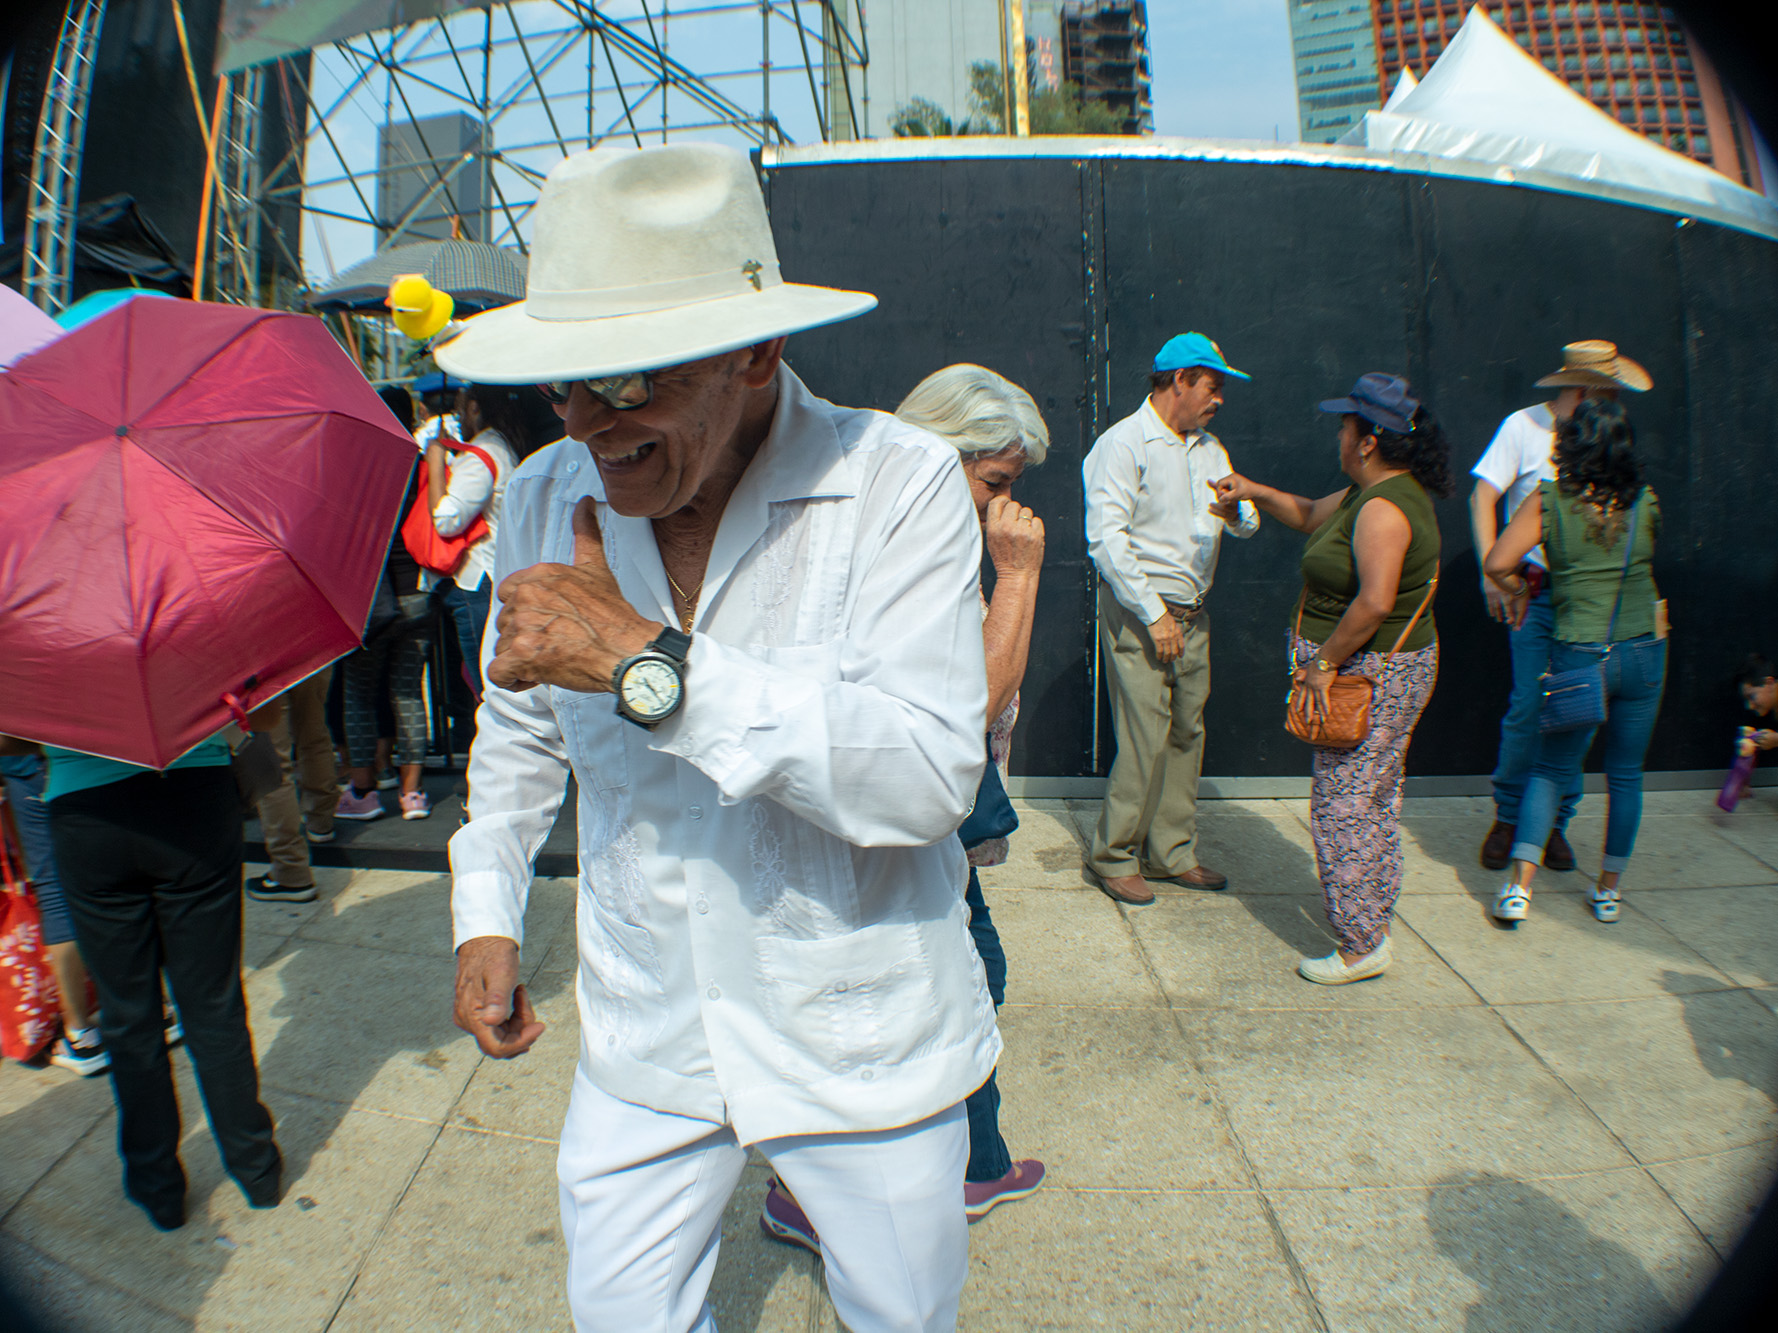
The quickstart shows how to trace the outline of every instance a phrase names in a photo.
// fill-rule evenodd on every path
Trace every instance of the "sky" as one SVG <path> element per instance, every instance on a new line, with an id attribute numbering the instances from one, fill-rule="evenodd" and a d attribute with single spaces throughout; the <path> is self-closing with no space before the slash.
<path id="1" fill-rule="evenodd" d="M 1198 137 L 1296 140 L 1298 126 L 1287 0 L 1148 0 L 1147 10 L 1156 134 Z"/>

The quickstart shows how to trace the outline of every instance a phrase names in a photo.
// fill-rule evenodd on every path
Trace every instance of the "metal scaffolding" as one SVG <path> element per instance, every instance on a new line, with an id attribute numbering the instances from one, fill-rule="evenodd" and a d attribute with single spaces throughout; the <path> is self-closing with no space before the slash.
<path id="1" fill-rule="evenodd" d="M 106 9 L 105 0 L 78 0 L 68 8 L 60 33 L 38 123 L 28 190 L 23 268 L 23 293 L 41 308 L 53 314 L 69 305 L 75 256 L 75 229 L 87 111 L 97 44 Z"/>

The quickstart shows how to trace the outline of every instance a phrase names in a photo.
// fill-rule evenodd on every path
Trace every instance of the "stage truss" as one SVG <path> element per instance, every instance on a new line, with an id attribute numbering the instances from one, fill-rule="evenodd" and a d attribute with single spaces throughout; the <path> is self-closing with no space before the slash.
<path id="1" fill-rule="evenodd" d="M 485 156 L 489 194 L 485 240 L 527 250 L 530 212 L 548 168 L 568 153 L 611 142 L 647 145 L 689 136 L 744 146 L 854 138 L 869 108 L 863 0 L 716 0 L 677 10 L 659 0 L 593 4 L 580 0 L 519 0 L 315 48 L 308 62 L 285 60 L 231 75 L 218 149 L 217 192 L 205 295 L 240 303 L 290 305 L 299 293 L 275 289 L 261 273 L 262 239 L 279 248 L 280 267 L 318 283 L 381 246 L 401 243 L 413 218 L 426 210 L 456 212 L 451 178 L 471 157 Z M 399 217 L 378 217 L 379 127 L 418 120 L 456 111 L 489 128 L 487 148 L 447 152 L 421 140 L 423 157 L 408 168 L 433 175 L 426 192 Z M 281 161 L 267 163 L 260 147 L 259 122 L 269 113 L 305 128 Z M 294 205 L 302 217 L 300 254 L 268 215 Z"/>

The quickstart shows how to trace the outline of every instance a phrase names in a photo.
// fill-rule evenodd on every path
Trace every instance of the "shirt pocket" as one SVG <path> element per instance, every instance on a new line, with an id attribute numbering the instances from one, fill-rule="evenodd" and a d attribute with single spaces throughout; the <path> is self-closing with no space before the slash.
<path id="1" fill-rule="evenodd" d="M 604 793 L 629 786 L 629 773 L 626 732 L 631 726 L 615 714 L 613 695 L 584 693 L 549 686 L 551 706 L 561 731 L 578 782 Z"/>
<path id="2" fill-rule="evenodd" d="M 788 1070 L 808 1082 L 870 1066 L 892 1066 L 913 1056 L 930 1034 L 918 1016 L 935 1012 L 936 1002 L 930 970 L 917 927 L 904 923 L 883 923 L 825 939 L 762 938 L 758 951 L 761 991 Z"/>
<path id="3" fill-rule="evenodd" d="M 621 919 L 601 904 L 590 888 L 582 885 L 576 925 L 580 959 L 592 964 L 580 969 L 581 984 L 588 1003 L 590 1023 L 589 1044 L 595 1049 L 647 1046 L 657 1039 L 669 1009 L 655 939 L 647 927 Z"/>

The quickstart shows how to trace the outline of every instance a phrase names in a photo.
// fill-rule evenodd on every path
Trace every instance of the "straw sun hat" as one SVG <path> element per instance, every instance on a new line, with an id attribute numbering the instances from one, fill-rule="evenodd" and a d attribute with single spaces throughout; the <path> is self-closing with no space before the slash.
<path id="1" fill-rule="evenodd" d="M 539 197 L 524 301 L 478 314 L 433 348 L 436 362 L 446 372 L 478 383 L 528 383 L 590 378 L 680 364 L 864 314 L 878 303 L 871 294 L 783 282 L 760 186 L 746 154 L 709 143 L 642 149 L 607 147 L 568 156 L 551 171 Z"/>
<path id="2" fill-rule="evenodd" d="M 1592 387 L 1623 388 L 1638 392 L 1648 391 L 1653 381 L 1643 366 L 1620 353 L 1613 342 L 1602 340 L 1587 340 L 1566 345 L 1563 350 L 1563 366 L 1561 370 L 1536 381 L 1537 387 Z"/>

